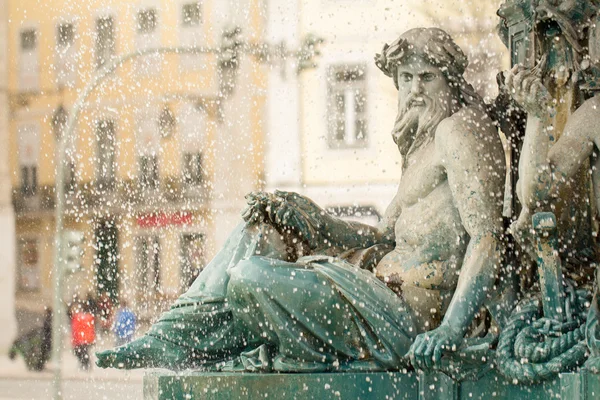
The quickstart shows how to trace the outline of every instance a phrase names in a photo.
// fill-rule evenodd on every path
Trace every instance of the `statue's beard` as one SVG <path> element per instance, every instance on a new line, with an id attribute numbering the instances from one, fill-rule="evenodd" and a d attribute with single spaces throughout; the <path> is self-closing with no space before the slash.
<path id="1" fill-rule="evenodd" d="M 446 101 L 443 101 L 438 98 L 433 99 L 425 95 L 410 96 L 404 103 L 398 114 L 392 133 L 394 142 L 396 143 L 401 154 L 404 158 L 411 153 L 422 146 L 429 143 L 433 140 L 436 128 L 441 121 L 450 116 L 450 111 Z"/>

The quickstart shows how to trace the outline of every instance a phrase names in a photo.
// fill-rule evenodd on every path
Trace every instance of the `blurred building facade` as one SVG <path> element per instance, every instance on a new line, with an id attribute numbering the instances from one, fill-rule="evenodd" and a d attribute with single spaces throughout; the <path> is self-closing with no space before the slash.
<path id="1" fill-rule="evenodd" d="M 216 55 L 154 55 L 125 64 L 90 97 L 77 123 L 75 140 L 71 141 L 60 167 L 65 169 L 65 189 L 67 193 L 66 228 L 85 232 L 83 269 L 68 275 L 64 298 L 109 295 L 115 300 L 125 297 L 141 315 L 155 316 L 157 311 L 188 287 L 191 280 L 221 245 L 227 233 L 237 224 L 244 194 L 258 187 L 262 164 L 260 158 L 265 98 L 265 71 L 251 57 L 241 57 L 235 91 L 223 101 Z M 63 134 L 75 101 L 94 75 L 118 56 L 139 49 L 166 46 L 219 46 L 223 29 L 231 25 L 241 26 L 245 38 L 261 38 L 265 15 L 260 1 L 184 0 L 52 0 L 44 1 L 10 1 L 3 10 L 8 13 L 8 90 L 10 94 L 10 139 L 4 147 L 10 155 L 12 198 L 16 219 L 16 308 L 37 313 L 51 303 L 54 230 L 56 148 L 57 138 Z"/>
<path id="2" fill-rule="evenodd" d="M 0 144 L 0 258 L 2 262 L 0 270 L 0 322 L 3 332 L 0 338 L 0 356 L 6 355 L 16 332 L 15 299 L 14 295 L 15 289 L 15 274 L 16 270 L 15 259 L 15 218 L 11 198 L 12 187 L 11 180 L 11 173 L 9 161 L 9 103 L 7 87 L 8 83 L 8 28 L 9 18 L 7 6 L 7 0 L 0 0 Z"/>

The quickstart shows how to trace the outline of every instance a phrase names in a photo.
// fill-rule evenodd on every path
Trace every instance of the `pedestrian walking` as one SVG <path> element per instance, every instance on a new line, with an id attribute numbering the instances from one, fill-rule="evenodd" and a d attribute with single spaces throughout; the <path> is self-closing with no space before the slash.
<path id="1" fill-rule="evenodd" d="M 95 329 L 95 320 L 93 315 L 86 307 L 82 307 L 73 313 L 71 324 L 72 332 L 72 343 L 73 349 L 82 369 L 89 370 L 90 366 L 90 360 L 89 349 L 94 343 L 96 338 Z"/>
<path id="2" fill-rule="evenodd" d="M 14 341 L 9 353 L 10 359 L 15 359 L 18 353 L 22 356 L 25 361 L 26 366 L 28 370 L 39 371 L 43 370 L 51 355 L 52 339 L 52 309 L 46 308 L 43 326 L 40 328 L 36 328 L 19 337 Z"/>
<path id="3" fill-rule="evenodd" d="M 132 339 L 134 335 L 136 327 L 136 318 L 135 314 L 128 306 L 126 301 L 122 301 L 120 307 L 117 312 L 115 318 L 115 322 L 113 328 L 115 334 L 116 342 L 116 346 L 120 346 L 124 344 L 129 343 Z"/>

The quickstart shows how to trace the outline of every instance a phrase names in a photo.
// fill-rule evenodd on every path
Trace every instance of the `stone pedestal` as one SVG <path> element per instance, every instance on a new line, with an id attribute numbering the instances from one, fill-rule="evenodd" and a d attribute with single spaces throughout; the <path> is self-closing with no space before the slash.
<path id="1" fill-rule="evenodd" d="M 179 399 L 332 399 L 361 399 L 456 400 L 526 399 L 545 400 L 559 398 L 568 400 L 591 399 L 600 398 L 600 376 L 588 374 L 584 372 L 565 374 L 552 381 L 537 385 L 529 386 L 512 384 L 494 372 L 490 372 L 477 381 L 456 382 L 444 374 L 402 373 L 398 372 L 366 373 L 298 373 L 294 374 L 218 373 L 188 372 L 182 373 L 164 372 L 149 372 L 144 378 L 144 400 Z"/>

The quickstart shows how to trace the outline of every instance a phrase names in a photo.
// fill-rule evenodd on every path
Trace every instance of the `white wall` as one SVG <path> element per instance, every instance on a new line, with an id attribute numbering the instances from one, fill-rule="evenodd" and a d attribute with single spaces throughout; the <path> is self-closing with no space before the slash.
<path id="1" fill-rule="evenodd" d="M 301 140 L 300 131 L 300 93 L 299 78 L 296 72 L 297 63 L 294 57 L 286 60 L 278 60 L 270 66 L 268 77 L 267 104 L 267 116 L 265 150 L 265 181 L 266 190 L 283 189 L 295 190 L 300 186 L 302 179 Z M 299 47 L 299 2 L 295 0 L 270 1 L 267 11 L 267 32 L 265 40 L 272 44 L 283 43 L 289 48 L 293 49 Z"/>

